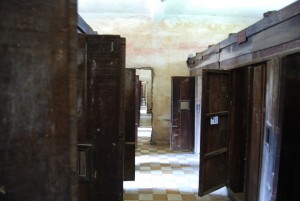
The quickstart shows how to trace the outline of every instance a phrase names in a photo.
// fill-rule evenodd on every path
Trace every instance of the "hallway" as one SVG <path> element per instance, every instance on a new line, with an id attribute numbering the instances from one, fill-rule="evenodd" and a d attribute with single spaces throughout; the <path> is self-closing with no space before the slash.
<path id="1" fill-rule="evenodd" d="M 130 181 L 124 182 L 124 201 L 181 201 L 219 201 L 230 200 L 225 195 L 226 193 L 224 189 L 215 192 L 201 198 L 197 196 L 198 186 L 199 164 L 199 156 L 188 152 L 169 151 L 169 145 L 150 145 L 150 135 L 141 135 L 139 132 L 138 147 L 136 150 L 136 162 L 135 181 Z"/>

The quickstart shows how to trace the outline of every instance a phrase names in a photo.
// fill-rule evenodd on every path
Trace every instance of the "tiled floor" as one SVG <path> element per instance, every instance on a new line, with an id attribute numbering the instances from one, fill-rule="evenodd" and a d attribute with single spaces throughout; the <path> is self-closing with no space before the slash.
<path id="1" fill-rule="evenodd" d="M 169 150 L 169 145 L 150 145 L 150 137 L 144 136 L 140 136 L 138 142 L 138 147 L 136 150 L 136 162 L 135 181 L 124 182 L 124 188 L 125 192 L 124 197 L 124 201 L 197 201 L 218 201 L 231 200 L 225 196 L 225 190 L 223 189 L 203 197 L 197 195 L 198 188 L 199 156 L 192 153 L 172 151 Z"/>

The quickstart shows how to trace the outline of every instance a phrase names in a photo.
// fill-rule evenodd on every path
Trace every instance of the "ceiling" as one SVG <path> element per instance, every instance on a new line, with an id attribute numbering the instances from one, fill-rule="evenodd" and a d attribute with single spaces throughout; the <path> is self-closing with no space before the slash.
<path id="1" fill-rule="evenodd" d="M 156 20 L 160 20 L 171 17 L 196 15 L 215 16 L 241 17 L 246 18 L 261 18 L 266 11 L 278 10 L 296 1 L 294 0 L 249 0 L 245 1 L 237 0 L 186 0 L 111 0 L 113 1 L 105 0 L 78 0 L 78 10 L 79 14 L 83 15 L 89 14 L 89 16 L 99 16 L 99 14 L 108 15 L 115 17 L 138 16 L 150 16 Z"/>

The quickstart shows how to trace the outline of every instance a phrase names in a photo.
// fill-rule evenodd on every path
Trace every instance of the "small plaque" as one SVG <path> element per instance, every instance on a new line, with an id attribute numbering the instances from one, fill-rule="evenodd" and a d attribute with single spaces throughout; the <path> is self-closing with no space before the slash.
<path id="1" fill-rule="evenodd" d="M 211 125 L 218 125 L 219 123 L 219 117 L 217 116 L 213 116 L 215 117 L 211 117 L 210 122 Z"/>
<path id="2" fill-rule="evenodd" d="M 180 110 L 190 110 L 190 102 L 188 101 L 180 101 Z"/>

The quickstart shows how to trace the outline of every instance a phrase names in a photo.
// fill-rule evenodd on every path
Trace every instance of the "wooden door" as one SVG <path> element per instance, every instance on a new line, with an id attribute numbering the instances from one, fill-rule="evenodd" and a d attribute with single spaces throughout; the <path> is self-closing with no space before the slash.
<path id="1" fill-rule="evenodd" d="M 194 106 L 195 84 L 195 79 L 192 77 L 172 77 L 172 91 L 171 104 L 172 102 L 171 111 L 171 131 L 170 142 L 172 150 L 189 150 L 193 151 L 194 147 Z"/>
<path id="2" fill-rule="evenodd" d="M 225 71 L 209 70 L 203 70 L 202 96 L 201 119 L 201 132 L 200 155 L 199 189 L 198 196 L 202 196 L 226 185 L 227 181 L 228 140 L 229 114 L 229 100 L 230 78 L 230 73 Z"/>
<path id="3" fill-rule="evenodd" d="M 257 201 L 259 193 L 260 185 L 260 179 L 262 151 L 262 146 L 264 129 L 265 109 L 265 64 L 261 64 L 250 68 L 250 81 L 249 85 L 250 87 L 250 92 L 249 96 L 250 100 L 250 114 L 249 128 L 250 128 L 248 137 L 247 138 L 247 149 L 246 164 L 247 168 L 246 170 L 247 176 L 246 174 L 245 196 L 247 201 Z"/>
<path id="4" fill-rule="evenodd" d="M 135 103 L 136 95 L 135 91 L 136 89 L 136 70 L 134 69 L 126 69 L 125 72 L 125 141 L 124 164 L 124 181 L 133 181 L 135 178 L 135 144 L 136 138 L 135 140 L 136 130 L 136 107 Z"/>
<path id="5" fill-rule="evenodd" d="M 89 187 L 89 194 L 90 200 L 123 201 L 123 165 L 124 143 L 124 83 L 125 59 L 125 39 L 119 36 L 109 35 L 88 35 L 87 38 L 87 123 L 87 137 L 92 143 L 92 175 Z"/>

